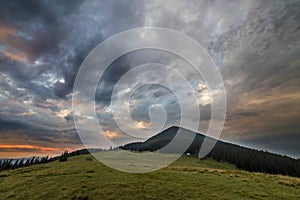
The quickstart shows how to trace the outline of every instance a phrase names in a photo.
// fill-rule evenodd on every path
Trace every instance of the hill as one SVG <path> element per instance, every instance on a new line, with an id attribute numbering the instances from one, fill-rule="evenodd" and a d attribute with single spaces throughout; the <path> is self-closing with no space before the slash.
<path id="1" fill-rule="evenodd" d="M 296 178 L 278 175 L 270 175 L 262 173 L 252 173 L 236 169 L 236 167 L 227 163 L 221 163 L 211 159 L 200 160 L 194 157 L 188 156 L 183 156 L 173 164 L 165 168 L 158 171 L 145 174 L 132 174 L 116 171 L 101 164 L 90 155 L 81 155 L 70 157 L 67 162 L 61 162 L 55 161 L 50 163 L 30 166 L 29 167 L 5 171 L 0 172 L 0 199 L 170 199 L 269 199 L 299 199 L 300 193 L 300 179 Z"/>
<path id="2" fill-rule="evenodd" d="M 208 157 L 220 162 L 227 162 L 233 164 L 238 168 L 253 172 L 263 172 L 273 174 L 280 174 L 293 176 L 300 177 L 300 160 L 291 158 L 286 156 L 276 154 L 268 152 L 255 150 L 237 145 L 221 141 L 215 141 L 217 142 L 213 149 L 207 156 Z M 140 152 L 145 151 L 156 151 L 160 149 L 169 143 L 174 137 L 179 130 L 185 134 L 194 134 L 195 137 L 192 143 L 185 153 L 188 153 L 192 155 L 197 155 L 200 148 L 205 137 L 203 134 L 197 133 L 183 128 L 175 127 L 175 126 L 167 129 L 143 142 L 132 143 L 125 145 L 121 147 L 122 149 Z M 169 153 L 177 153 L 176 149 L 172 149 L 172 152 L 166 152 Z M 209 138 L 211 140 L 215 140 L 217 139 Z"/>

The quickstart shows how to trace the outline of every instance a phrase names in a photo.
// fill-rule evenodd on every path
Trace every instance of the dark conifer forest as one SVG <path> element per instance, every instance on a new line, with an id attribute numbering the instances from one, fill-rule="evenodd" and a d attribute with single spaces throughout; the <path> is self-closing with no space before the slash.
<path id="1" fill-rule="evenodd" d="M 246 170 L 252 172 L 261 172 L 273 174 L 279 174 L 300 177 L 300 160 L 291 158 L 287 156 L 272 153 L 248 148 L 233 144 L 221 141 L 217 141 L 217 142 L 213 149 L 205 158 L 211 158 L 220 162 L 227 162 L 235 165 L 237 168 Z M 160 149 L 169 143 L 174 137 L 179 129 L 179 127 L 171 127 L 156 135 L 144 142 L 140 142 L 128 144 L 120 148 L 127 150 L 139 152 L 146 151 L 156 151 Z M 192 131 L 180 128 L 184 133 L 189 134 L 195 134 L 194 140 L 190 146 L 185 153 L 196 156 L 198 156 L 199 149 L 200 149 L 205 136 L 201 134 L 192 132 Z M 176 153 L 176 149 L 174 149 L 173 153 Z M 216 140 L 211 138 L 210 138 L 210 140 Z"/>

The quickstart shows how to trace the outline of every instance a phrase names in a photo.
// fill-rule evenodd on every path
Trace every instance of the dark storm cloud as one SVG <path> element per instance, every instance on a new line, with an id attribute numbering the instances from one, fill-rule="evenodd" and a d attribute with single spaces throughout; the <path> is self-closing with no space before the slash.
<path id="1" fill-rule="evenodd" d="M 18 31 L 32 38 L 26 42 L 27 49 L 22 48 L 22 46 L 13 46 L 20 51 L 30 52 L 30 62 L 41 58 L 43 62 L 37 69 L 28 70 L 21 68 L 19 63 L 13 63 L 5 62 L 1 64 L 2 71 L 12 74 L 15 79 L 24 84 L 27 84 L 27 88 L 40 93 L 46 90 L 49 92 L 45 94 L 48 98 L 53 95 L 49 91 L 53 90 L 53 94 L 59 98 L 63 98 L 72 91 L 74 81 L 78 68 L 88 53 L 100 42 L 110 34 L 124 30 L 129 27 L 138 26 L 139 22 L 142 18 L 138 16 L 142 9 L 137 10 L 134 4 L 124 1 L 120 2 L 106 1 L 86 3 L 82 1 L 70 2 L 66 1 L 62 2 L 58 1 L 53 2 L 43 1 L 36 2 L 32 1 L 25 2 L 3 1 L 0 14 L 3 26 L 11 26 L 17 33 L 11 36 L 13 38 L 18 38 Z M 45 83 L 44 87 L 39 87 L 29 81 L 37 78 L 43 74 L 49 73 L 64 79 L 64 83 L 53 80 L 52 86 L 48 89 L 46 85 L 50 83 Z M 126 26 L 122 21 L 126 20 Z"/>
<path id="2" fill-rule="evenodd" d="M 96 101 L 103 103 L 109 103 L 111 99 L 111 95 L 115 85 L 122 76 L 131 69 L 135 68 L 134 67 L 148 63 L 158 63 L 168 65 L 172 59 L 176 58 L 176 56 L 171 54 L 164 51 L 147 49 L 149 50 L 144 50 L 134 51 L 121 56 L 112 63 L 107 69 L 99 81 L 98 90 L 96 94 Z M 152 91 L 150 87 L 149 89 Z M 142 95 L 142 93 L 139 94 Z"/>
<path id="3" fill-rule="evenodd" d="M 178 119 L 179 121 L 181 117 L 175 114 L 180 113 L 180 106 L 176 97 L 170 90 L 163 87 L 159 85 L 151 84 L 140 88 L 136 90 L 132 97 L 132 100 L 138 100 L 139 103 L 133 104 L 132 106 L 131 115 L 133 119 L 134 120 L 139 121 L 150 122 L 149 111 L 148 109 L 153 105 L 157 104 L 161 104 L 163 105 L 167 115 L 167 124 L 171 123 L 175 123 Z M 152 93 L 160 94 L 159 99 L 158 96 L 152 97 L 151 98 Z M 171 103 L 173 101 L 176 103 Z"/>
<path id="4" fill-rule="evenodd" d="M 70 96 L 77 71 L 80 65 L 89 52 L 99 43 L 110 35 L 127 29 L 141 26 L 143 22 L 143 13 L 142 4 L 138 1 L 92 1 L 88 2 L 82 1 L 51 1 L 28 1 L 24 2 L 18 1 L 0 1 L 0 39 L 1 43 L 0 50 L 1 89 L 0 93 L 1 107 L 1 142 L 22 143 L 29 141 L 44 142 L 53 144 L 58 143 L 80 144 L 72 119 Z M 101 99 L 106 100 L 106 94 Z"/>
<path id="5" fill-rule="evenodd" d="M 54 144 L 63 141 L 69 141 L 70 144 L 81 144 L 75 129 L 74 125 L 65 126 L 51 127 L 46 124 L 44 125 L 40 124 L 38 125 L 33 123 L 33 124 L 23 120 L 17 118 L 13 120 L 11 118 L 7 118 L 1 117 L 0 120 L 0 132 L 1 138 L 5 140 L 9 138 L 19 138 L 17 137 L 26 138 L 35 141 L 41 141 Z"/>
<path id="6" fill-rule="evenodd" d="M 74 119 L 73 120 L 73 115 L 69 115 L 71 114 L 68 115 L 63 118 L 68 122 L 72 122 Z"/>
<path id="7" fill-rule="evenodd" d="M 21 122 L 9 120 L 8 119 L 4 119 L 0 118 L 0 129 L 5 131 L 10 130 L 17 130 L 28 129 L 28 131 L 32 130 L 32 127 L 25 124 Z"/>
<path id="8" fill-rule="evenodd" d="M 21 1 L 14 0 L 12 1 L 2 1 L 0 10 L 1 24 L 4 25 L 11 26 L 19 31 L 34 36 L 30 42 L 30 46 L 36 57 L 39 57 L 46 53 L 54 53 L 61 41 L 67 36 L 68 32 L 68 24 L 60 22 L 63 21 L 64 17 L 77 12 L 79 6 L 84 2 L 79 0 L 75 2 L 67 0 L 68 1 L 32 1 L 30 0 L 25 2 Z M 34 32 L 38 30 L 38 33 Z"/>
<path id="9" fill-rule="evenodd" d="M 2 1 L 0 8 L 1 26 L 5 27 L 9 27 L 14 30 L 13 34 L 8 37 L 8 42 L 4 41 L 3 45 L 6 46 L 7 51 L 26 52 L 27 54 L 28 63 L 23 63 L 13 60 L 9 61 L 7 58 L 1 62 L 1 71 L 10 74 L 14 79 L 17 84 L 35 93 L 35 95 L 43 99 L 48 98 L 52 96 L 52 88 L 47 87 L 47 85 L 37 85 L 31 81 L 37 79 L 44 73 L 51 73 L 51 71 L 55 70 L 57 64 L 55 60 L 58 55 L 59 46 L 65 39 L 70 32 L 71 28 L 68 23 L 63 23 L 63 19 L 72 13 L 76 12 L 81 1 L 77 1 L 73 3 L 66 1 L 63 2 L 59 1 L 52 2 L 44 1 L 28 1 L 24 2 L 16 1 Z M 27 65 L 32 65 L 33 60 L 43 58 L 45 63 L 41 64 L 38 68 L 34 68 L 28 69 Z M 20 34 L 27 35 L 31 39 L 20 39 Z M 20 41 L 19 43 L 13 41 L 15 40 Z M 59 71 L 60 66 L 57 66 Z"/>
<path id="10" fill-rule="evenodd" d="M 300 46 L 299 42 L 300 34 L 300 6 L 298 1 L 258 1 L 254 0 L 236 1 L 159 1 L 58 1 L 0 1 L 0 131 L 1 141 L 18 142 L 34 140 L 53 144 L 66 142 L 79 144 L 79 140 L 72 121 L 71 94 L 76 74 L 83 60 L 94 47 L 109 36 L 128 29 L 145 26 L 156 26 L 174 29 L 184 33 L 201 43 L 208 51 L 220 69 L 224 80 L 227 93 L 228 114 L 222 138 L 257 147 L 299 156 L 296 152 L 299 148 L 299 120 L 300 62 L 299 58 Z M 119 131 L 114 121 L 110 108 L 111 94 L 116 83 L 123 74 L 137 65 L 153 62 L 169 65 L 177 65 L 185 72 L 187 65 L 177 60 L 176 56 L 160 51 L 145 50 L 130 53 L 121 57 L 111 64 L 100 81 L 96 95 L 98 119 L 106 130 Z M 166 90 L 152 86 L 148 86 L 137 91 L 133 98 L 137 102 L 132 107 L 132 117 L 137 121 L 149 121 L 148 108 L 152 103 L 161 103 L 165 105 L 170 123 L 180 119 L 179 105 L 175 97 Z M 200 103 L 201 121 L 206 127 L 211 115 L 210 104 L 207 97 L 207 89 L 197 86 L 202 80 L 194 81 L 192 74 L 190 80 L 197 93 Z M 172 75 L 167 74 L 164 78 L 172 80 Z M 86 120 L 90 116 L 81 116 L 81 120 Z M 134 79 L 143 80 L 142 75 Z M 273 145 L 266 144 L 273 140 Z M 120 106 L 124 104 L 120 98 Z M 120 142 L 123 137 L 117 137 Z"/>
<path id="11" fill-rule="evenodd" d="M 227 93 L 227 121 L 221 138 L 229 140 L 239 139 L 239 142 L 250 140 L 249 138 L 260 138 L 264 136 L 275 143 L 271 149 L 281 151 L 283 146 L 287 146 L 294 151 L 298 151 L 299 142 L 287 142 L 289 137 L 283 140 L 284 135 L 289 133 L 296 138 L 300 130 L 295 124 L 299 124 L 299 97 L 300 85 L 299 54 L 300 50 L 299 41 L 300 35 L 299 22 L 300 5 L 298 1 L 234 1 L 230 2 L 218 1 L 205 1 L 186 4 L 181 1 L 156 1 L 147 7 L 150 11 L 148 23 L 152 26 L 162 26 L 176 29 L 188 34 L 205 46 L 221 70 Z M 256 147 L 256 142 L 268 150 L 268 147 L 254 139 L 252 142 L 246 143 Z M 269 132 L 277 133 L 273 135 Z M 196 12 L 192 12 L 195 8 Z"/>
<path id="12" fill-rule="evenodd" d="M 300 85 L 299 78 L 300 74 L 299 67 L 299 57 L 300 47 L 298 41 L 300 36 L 299 29 L 299 6 L 296 2 L 288 1 L 280 5 L 276 5 L 269 3 L 264 3 L 264 11 L 259 10 L 250 12 L 246 21 L 237 28 L 229 30 L 221 35 L 214 45 L 216 45 L 215 52 L 220 51 L 224 56 L 223 63 L 224 67 L 222 73 L 226 85 L 228 101 L 228 106 L 227 119 L 223 133 L 223 138 L 227 139 L 258 148 L 268 149 L 275 152 L 281 152 L 285 154 L 291 154 L 299 157 L 299 153 L 298 148 L 299 144 L 298 140 L 293 140 L 290 138 L 298 138 L 300 129 L 299 124 L 299 97 Z"/>
<path id="13" fill-rule="evenodd" d="M 106 1 L 102 2 L 95 2 L 95 6 L 92 4 L 84 4 L 79 11 L 78 18 L 84 23 L 84 27 L 77 27 L 72 31 L 78 31 L 76 35 L 71 34 L 71 43 L 75 43 L 75 47 L 73 48 L 72 53 L 67 59 L 63 73 L 65 84 L 58 83 L 55 85 L 54 94 L 60 98 L 65 97 L 65 95 L 71 92 L 77 71 L 87 54 L 99 43 L 112 34 L 131 28 L 139 27 L 143 20 L 143 9 L 135 0 L 134 3 L 131 1 Z M 119 63 L 117 70 L 119 71 L 111 71 L 109 75 L 111 75 L 111 81 L 115 80 L 114 75 L 116 78 L 121 71 L 122 74 L 123 63 Z M 107 99 L 106 94 L 101 96 L 103 96 L 103 100 Z M 65 44 L 70 49 L 71 44 Z M 86 32 L 81 28 L 85 28 L 85 25 L 87 29 Z M 73 17 L 73 20 L 79 20 L 77 19 Z M 107 85 L 108 89 L 111 85 Z"/>
<path id="14" fill-rule="evenodd" d="M 257 148 L 258 149 L 264 150 L 268 149 L 268 151 L 274 152 L 280 154 L 288 155 L 292 156 L 296 158 L 299 158 L 300 154 L 299 153 L 299 148 L 297 148 L 299 144 L 300 137 L 297 130 L 297 132 L 289 132 L 284 134 L 280 134 L 272 135 L 273 136 L 265 135 L 267 136 L 262 135 L 252 139 L 245 140 L 241 140 L 241 141 L 237 139 L 235 142 L 248 146 Z"/>

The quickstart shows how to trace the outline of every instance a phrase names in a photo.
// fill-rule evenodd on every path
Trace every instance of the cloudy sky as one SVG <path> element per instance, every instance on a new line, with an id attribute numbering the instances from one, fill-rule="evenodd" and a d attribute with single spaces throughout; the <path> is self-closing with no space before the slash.
<path id="1" fill-rule="evenodd" d="M 0 157 L 19 157 L 33 155 L 55 155 L 66 149 L 72 150 L 83 147 L 74 125 L 73 114 L 81 124 L 89 125 L 89 117 L 72 112 L 73 86 L 78 69 L 89 52 L 101 42 L 112 35 L 129 29 L 147 26 L 169 28 L 183 33 L 191 37 L 204 47 L 217 65 L 223 78 L 227 96 L 227 113 L 225 125 L 221 137 L 224 140 L 256 148 L 293 156 L 300 158 L 300 2 L 296 0 L 270 0 L 266 1 L 256 0 L 231 1 L 219 0 L 187 1 L 155 1 L 130 0 L 118 1 L 15 1 L 8 0 L 0 2 Z M 103 130 L 103 134 L 117 145 L 139 139 L 135 138 L 129 139 L 117 125 L 112 114 L 114 108 L 117 112 L 123 105 L 128 109 L 134 122 L 132 129 L 143 131 L 150 123 L 148 109 L 159 104 L 165 107 L 167 118 L 165 127 L 177 124 L 180 119 L 180 106 L 176 97 L 169 89 L 153 84 L 136 89 L 129 103 L 124 101 L 122 95 L 133 88 L 126 85 L 118 94 L 117 106 L 111 106 L 111 95 L 116 82 L 127 72 L 136 66 L 147 63 L 159 63 L 174 67 L 187 76 L 189 82 L 195 90 L 201 114 L 200 129 L 204 134 L 210 119 L 211 101 L 210 92 L 202 79 L 194 76 L 187 62 L 175 55 L 157 50 L 140 50 L 123 55 L 113 62 L 100 79 L 95 97 L 97 118 Z M 176 90 L 177 79 L 171 74 L 164 74 L 148 71 L 153 78 L 169 80 Z M 150 74 L 133 76 L 131 80 L 141 81 Z"/>

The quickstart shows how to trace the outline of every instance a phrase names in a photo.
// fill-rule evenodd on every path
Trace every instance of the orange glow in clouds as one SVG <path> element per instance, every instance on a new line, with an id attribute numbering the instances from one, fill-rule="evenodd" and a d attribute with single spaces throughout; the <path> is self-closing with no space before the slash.
<path id="1" fill-rule="evenodd" d="M 0 50 L 0 51 L 4 56 L 9 58 L 10 59 L 18 62 L 22 62 L 26 63 L 27 61 L 27 57 L 22 54 L 19 54 L 6 51 L 2 50 Z"/>
<path id="2" fill-rule="evenodd" d="M 0 36 L 1 38 L 6 37 L 12 34 L 15 34 L 16 33 L 15 29 L 8 27 L 0 27 Z"/>
<path id="3" fill-rule="evenodd" d="M 142 129 L 148 126 L 148 124 L 142 121 L 137 121 L 139 122 L 135 122 L 135 124 L 134 124 L 136 128 Z"/>
<path id="4" fill-rule="evenodd" d="M 17 30 L 13 28 L 5 26 L 0 26 L 0 43 L 5 47 L 4 49 L 0 49 L 0 55 L 1 53 L 3 57 L 9 58 L 10 60 L 22 63 L 28 63 L 30 57 L 31 60 L 34 56 L 29 52 L 31 52 L 31 48 L 24 40 L 24 39 L 17 36 Z"/>
<path id="5" fill-rule="evenodd" d="M 75 150 L 75 148 L 61 148 L 49 147 L 45 147 L 37 145 L 16 144 L 0 144 L 0 159 L 3 158 L 20 158 L 34 156 L 57 156 L 61 154 L 64 150 L 71 152 Z"/>
<path id="6" fill-rule="evenodd" d="M 119 134 L 115 132 L 111 131 L 104 131 L 104 133 L 103 134 L 110 139 L 112 139 L 119 136 Z"/>
<path id="7" fill-rule="evenodd" d="M 34 149 L 41 151 L 56 151 L 60 150 L 59 148 L 45 147 L 40 146 L 28 145 L 16 145 L 4 144 L 0 144 L 0 149 L 12 150 L 23 149 L 28 149 L 28 150 L 32 149 L 36 150 Z"/>

